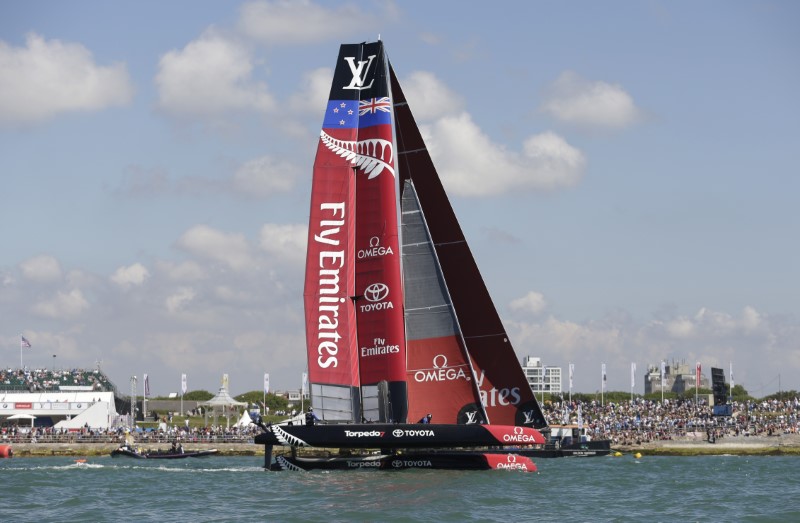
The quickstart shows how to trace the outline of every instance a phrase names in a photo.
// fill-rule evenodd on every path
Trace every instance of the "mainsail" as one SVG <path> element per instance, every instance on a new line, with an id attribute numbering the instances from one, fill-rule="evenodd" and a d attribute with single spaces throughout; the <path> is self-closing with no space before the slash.
<path id="1" fill-rule="evenodd" d="M 382 42 L 341 46 L 314 166 L 305 289 L 307 345 L 312 404 L 324 420 L 412 422 L 431 412 L 434 423 L 547 426 L 477 267 L 394 72 L 385 57 Z"/>

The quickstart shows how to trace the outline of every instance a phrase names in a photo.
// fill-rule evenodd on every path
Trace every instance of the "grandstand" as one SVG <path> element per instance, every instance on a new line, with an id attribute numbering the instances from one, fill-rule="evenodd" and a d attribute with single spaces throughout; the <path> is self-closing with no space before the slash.
<path id="1" fill-rule="evenodd" d="M 129 405 L 129 401 L 119 396 L 116 388 L 100 369 L 88 370 L 81 369 L 63 370 L 31 369 L 0 369 L 0 424 L 7 425 L 50 427 L 69 430 L 92 429 L 106 429 L 119 426 L 124 419 L 118 413 L 117 407 Z"/>

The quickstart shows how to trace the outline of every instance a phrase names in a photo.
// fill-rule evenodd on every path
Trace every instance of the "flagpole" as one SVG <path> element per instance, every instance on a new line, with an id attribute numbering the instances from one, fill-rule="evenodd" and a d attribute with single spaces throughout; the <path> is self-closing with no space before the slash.
<path id="1" fill-rule="evenodd" d="M 700 377 L 700 364 L 699 360 L 696 364 L 696 384 L 695 388 L 696 394 L 695 406 L 697 406 L 699 401 L 698 397 L 699 393 Z"/>
<path id="2" fill-rule="evenodd" d="M 606 364 L 602 362 L 601 367 L 601 407 L 605 406 L 604 405 L 604 394 L 606 379 Z"/>

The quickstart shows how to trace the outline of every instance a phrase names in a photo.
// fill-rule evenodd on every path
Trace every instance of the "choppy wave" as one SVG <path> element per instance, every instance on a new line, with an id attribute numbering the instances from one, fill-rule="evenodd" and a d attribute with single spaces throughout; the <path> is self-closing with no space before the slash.
<path id="1" fill-rule="evenodd" d="M 628 456 L 580 459 L 538 459 L 539 475 L 501 471 L 481 472 L 459 471 L 358 471 L 295 473 L 264 472 L 261 457 L 222 457 L 154 463 L 97 457 L 81 464 L 70 458 L 16 458 L 0 461 L 0 480 L 7 502 L 0 511 L 3 521 L 65 520 L 116 521 L 179 519 L 193 521 L 407 521 L 418 520 L 451 521 L 567 520 L 572 521 L 631 521 L 716 520 L 722 513 L 728 521 L 800 521 L 800 510 L 790 503 L 800 492 L 800 479 L 795 471 L 798 461 L 793 457 L 640 457 Z"/>

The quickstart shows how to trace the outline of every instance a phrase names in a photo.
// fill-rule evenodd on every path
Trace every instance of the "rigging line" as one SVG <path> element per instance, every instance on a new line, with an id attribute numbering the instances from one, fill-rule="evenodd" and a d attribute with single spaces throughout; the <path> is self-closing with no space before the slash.
<path id="1" fill-rule="evenodd" d="M 505 332 L 501 332 L 501 333 L 478 335 L 468 336 L 464 335 L 464 338 L 467 339 L 490 338 L 489 337 L 503 336 L 506 337 L 506 333 Z"/>
<path id="2" fill-rule="evenodd" d="M 420 148 L 411 150 L 406 150 L 400 151 L 399 150 L 398 155 L 402 155 L 421 152 L 428 150 L 424 147 Z"/>
<path id="3" fill-rule="evenodd" d="M 406 312 L 419 311 L 429 311 L 433 309 L 442 308 L 451 308 L 451 305 L 446 303 L 447 304 L 434 305 L 425 307 L 407 308 L 405 310 Z"/>

